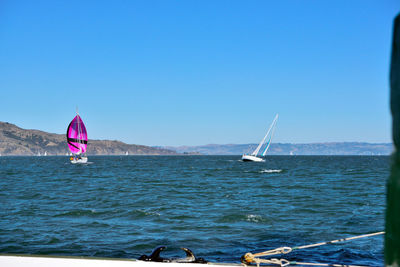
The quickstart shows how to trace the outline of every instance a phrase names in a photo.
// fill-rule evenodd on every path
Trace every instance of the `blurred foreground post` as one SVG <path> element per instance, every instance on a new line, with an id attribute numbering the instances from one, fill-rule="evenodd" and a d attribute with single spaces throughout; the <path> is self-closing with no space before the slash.
<path id="1" fill-rule="evenodd" d="M 394 151 L 392 157 L 392 161 L 391 174 L 388 181 L 387 188 L 387 199 L 385 244 L 385 266 L 400 266 L 400 150 L 400 70 L 400 14 L 394 20 L 393 38 L 390 75 L 391 97 L 391 110 L 393 122 L 392 131 L 394 147 Z"/>

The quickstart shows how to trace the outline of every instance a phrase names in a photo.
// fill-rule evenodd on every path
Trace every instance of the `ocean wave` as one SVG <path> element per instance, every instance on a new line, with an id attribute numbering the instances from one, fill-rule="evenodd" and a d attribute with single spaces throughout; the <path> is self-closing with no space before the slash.
<path id="1" fill-rule="evenodd" d="M 268 219 L 262 217 L 261 215 L 252 214 L 248 214 L 244 215 L 242 213 L 241 215 L 235 214 L 229 214 L 219 218 L 218 222 L 221 223 L 233 223 L 243 221 L 257 223 L 264 222 Z"/>
<path id="2" fill-rule="evenodd" d="M 246 215 L 246 221 L 251 222 L 262 222 L 263 220 L 262 216 L 258 215 L 257 215 L 250 214 Z"/>
<path id="3" fill-rule="evenodd" d="M 54 215 L 54 217 L 75 217 L 90 216 L 95 216 L 105 214 L 107 214 L 107 212 L 101 212 L 97 211 L 94 209 L 75 209 L 77 210 L 72 210 L 64 212 Z"/>
<path id="4" fill-rule="evenodd" d="M 260 173 L 278 173 L 282 172 L 282 169 L 263 169 L 265 170 L 261 170 Z"/>
<path id="5" fill-rule="evenodd" d="M 128 212 L 127 215 L 132 218 L 143 218 L 149 216 L 156 216 L 158 217 L 162 215 L 156 210 L 152 211 L 153 210 L 141 209 L 136 209 Z"/>
<path id="6" fill-rule="evenodd" d="M 161 215 L 158 211 L 142 210 L 139 209 L 138 212 L 140 212 L 147 216 L 161 216 Z"/>

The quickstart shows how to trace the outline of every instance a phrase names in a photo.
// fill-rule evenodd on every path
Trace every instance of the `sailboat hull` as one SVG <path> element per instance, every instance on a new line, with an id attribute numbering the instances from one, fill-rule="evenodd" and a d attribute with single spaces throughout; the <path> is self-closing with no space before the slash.
<path id="1" fill-rule="evenodd" d="M 248 161 L 259 162 L 263 162 L 266 161 L 262 158 L 256 157 L 258 156 L 248 155 L 244 154 L 243 156 L 242 154 L 242 161 Z"/>
<path id="2" fill-rule="evenodd" d="M 87 157 L 83 157 L 79 158 L 73 158 L 71 161 L 72 164 L 80 164 L 87 163 L 88 159 Z"/>

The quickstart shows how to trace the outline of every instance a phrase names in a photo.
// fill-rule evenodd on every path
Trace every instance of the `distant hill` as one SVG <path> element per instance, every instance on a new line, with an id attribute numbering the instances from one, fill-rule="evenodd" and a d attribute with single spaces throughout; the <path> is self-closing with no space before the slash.
<path id="1" fill-rule="evenodd" d="M 239 155 L 253 151 L 257 144 L 224 144 L 226 145 L 213 144 L 198 146 L 160 147 L 153 147 L 131 144 L 127 144 L 119 141 L 103 140 L 88 140 L 88 155 L 123 155 L 127 152 L 131 155 L 167 155 L 190 154 L 217 155 Z M 37 130 L 28 130 L 20 128 L 13 124 L 5 122 L 0 122 L 0 155 L 34 155 L 47 153 L 49 155 L 64 155 L 69 152 L 64 134 L 55 134 Z M 292 144 L 288 143 L 272 143 L 267 154 L 272 155 L 390 155 L 393 149 L 392 143 L 373 143 L 351 142 L 332 142 L 330 143 Z"/>
<path id="2" fill-rule="evenodd" d="M 288 143 L 272 143 L 268 151 L 268 155 L 390 155 L 393 149 L 392 143 L 375 143 L 353 142 L 329 142 L 327 143 L 292 144 Z M 240 155 L 244 153 L 251 153 L 256 148 L 257 144 L 228 144 L 224 145 L 214 144 L 208 144 L 210 145 L 194 146 L 164 147 L 163 148 L 174 150 L 180 153 L 193 153 L 195 152 L 206 155 Z"/>
<path id="3" fill-rule="evenodd" d="M 16 125 L 5 122 L 0 122 L 0 155 L 35 155 L 47 153 L 49 155 L 64 155 L 69 152 L 65 135 L 49 133 L 37 130 L 28 130 L 17 127 Z M 92 155 L 122 155 L 127 152 L 131 155 L 176 155 L 178 152 L 166 149 L 140 145 L 128 144 L 119 141 L 101 140 L 88 140 L 88 150 L 87 154 Z"/>

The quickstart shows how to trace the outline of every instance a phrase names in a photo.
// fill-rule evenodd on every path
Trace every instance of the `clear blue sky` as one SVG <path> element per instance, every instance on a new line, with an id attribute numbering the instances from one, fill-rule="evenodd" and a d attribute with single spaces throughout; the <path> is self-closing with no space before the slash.
<path id="1" fill-rule="evenodd" d="M 77 107 L 88 129 L 89 139 L 116 139 L 129 143 L 149 145 L 192 145 L 260 142 L 276 112 L 280 114 L 274 141 L 299 143 L 345 141 L 391 142 L 388 81 L 393 18 L 400 10 L 400 2 L 396 0 L 378 1 L 359 0 L 327 1 L 167 1 L 24 1 L 2 0 L 0 5 L 0 121 L 11 122 L 23 128 L 38 129 L 55 133 L 64 133 Z"/>

